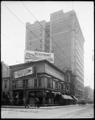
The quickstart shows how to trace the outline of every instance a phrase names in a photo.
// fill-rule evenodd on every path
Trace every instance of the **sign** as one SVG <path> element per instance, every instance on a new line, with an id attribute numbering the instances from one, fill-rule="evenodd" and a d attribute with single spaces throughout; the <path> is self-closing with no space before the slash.
<path id="1" fill-rule="evenodd" d="M 30 67 L 28 68 L 14 72 L 14 77 L 17 78 L 24 76 L 29 75 L 33 73 L 33 69 L 34 68 Z"/>
<path id="2" fill-rule="evenodd" d="M 45 59 L 52 63 L 54 63 L 54 53 L 49 53 L 36 51 L 25 51 L 25 62 L 33 61 L 44 60 Z"/>

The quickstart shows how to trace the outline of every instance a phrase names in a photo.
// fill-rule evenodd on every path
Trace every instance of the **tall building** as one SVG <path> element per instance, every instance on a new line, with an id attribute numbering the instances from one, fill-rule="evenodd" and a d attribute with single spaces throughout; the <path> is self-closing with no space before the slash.
<path id="1" fill-rule="evenodd" d="M 76 14 L 73 10 L 66 13 L 65 13 L 61 10 L 56 12 L 55 12 L 50 15 L 50 20 L 49 22 L 41 21 L 40 23 L 36 22 L 33 24 L 32 25 L 28 23 L 26 26 L 26 46 L 25 50 L 35 50 L 49 52 L 53 52 L 54 54 L 54 64 L 59 68 L 62 70 L 71 70 L 74 74 L 76 77 L 75 86 L 76 96 L 79 97 L 82 95 L 82 91 L 84 86 L 84 49 L 84 39 Z M 34 32 L 35 34 L 37 36 L 34 36 Z"/>
<path id="2" fill-rule="evenodd" d="M 37 21 L 33 24 L 27 23 L 26 26 L 26 37 L 25 50 L 34 51 L 44 51 L 49 52 L 50 50 L 50 24 L 47 22 L 43 21 L 39 22 Z"/>
<path id="3" fill-rule="evenodd" d="M 81 96 L 84 85 L 84 52 L 84 38 L 82 33 L 81 30 L 76 14 L 73 10 L 69 12 L 65 13 L 64 14 L 62 10 L 59 11 L 54 13 L 53 12 L 50 16 L 50 20 L 51 34 L 52 46 L 52 50 L 54 53 L 54 59 L 56 66 L 63 70 L 68 70 L 68 69 L 72 71 L 76 76 L 75 86 L 76 88 L 76 96 L 79 97 Z"/>

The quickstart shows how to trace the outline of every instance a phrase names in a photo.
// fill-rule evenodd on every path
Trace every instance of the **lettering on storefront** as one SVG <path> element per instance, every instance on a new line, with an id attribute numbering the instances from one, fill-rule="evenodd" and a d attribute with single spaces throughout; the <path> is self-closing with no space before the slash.
<path id="1" fill-rule="evenodd" d="M 25 76 L 32 74 L 33 74 L 33 68 L 31 67 L 24 69 L 14 72 L 14 77 L 17 78 Z"/>

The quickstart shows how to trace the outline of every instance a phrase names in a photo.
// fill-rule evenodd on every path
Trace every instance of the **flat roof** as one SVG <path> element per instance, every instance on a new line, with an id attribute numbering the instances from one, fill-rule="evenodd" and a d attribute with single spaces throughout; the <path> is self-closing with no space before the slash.
<path id="1" fill-rule="evenodd" d="M 18 66 L 29 65 L 30 64 L 31 65 L 33 63 L 38 63 L 42 62 L 40 63 L 44 62 L 50 65 L 54 68 L 60 72 L 64 74 L 64 72 L 56 66 L 48 61 L 46 60 L 40 60 L 38 61 L 33 61 L 25 63 L 22 63 L 14 65 L 9 66 L 10 68 L 11 69 Z"/>

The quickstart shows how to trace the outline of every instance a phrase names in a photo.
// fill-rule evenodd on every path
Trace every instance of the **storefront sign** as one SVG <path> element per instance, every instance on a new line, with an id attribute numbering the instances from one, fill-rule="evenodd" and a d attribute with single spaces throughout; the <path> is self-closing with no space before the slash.
<path id="1" fill-rule="evenodd" d="M 33 69 L 34 68 L 30 67 L 28 68 L 14 72 L 14 77 L 17 78 L 24 76 L 29 75 L 33 73 Z"/>
<path id="2" fill-rule="evenodd" d="M 42 60 L 45 59 L 52 63 L 54 63 L 54 53 L 48 53 L 44 52 L 32 51 L 25 51 L 25 62 L 34 61 Z"/>

